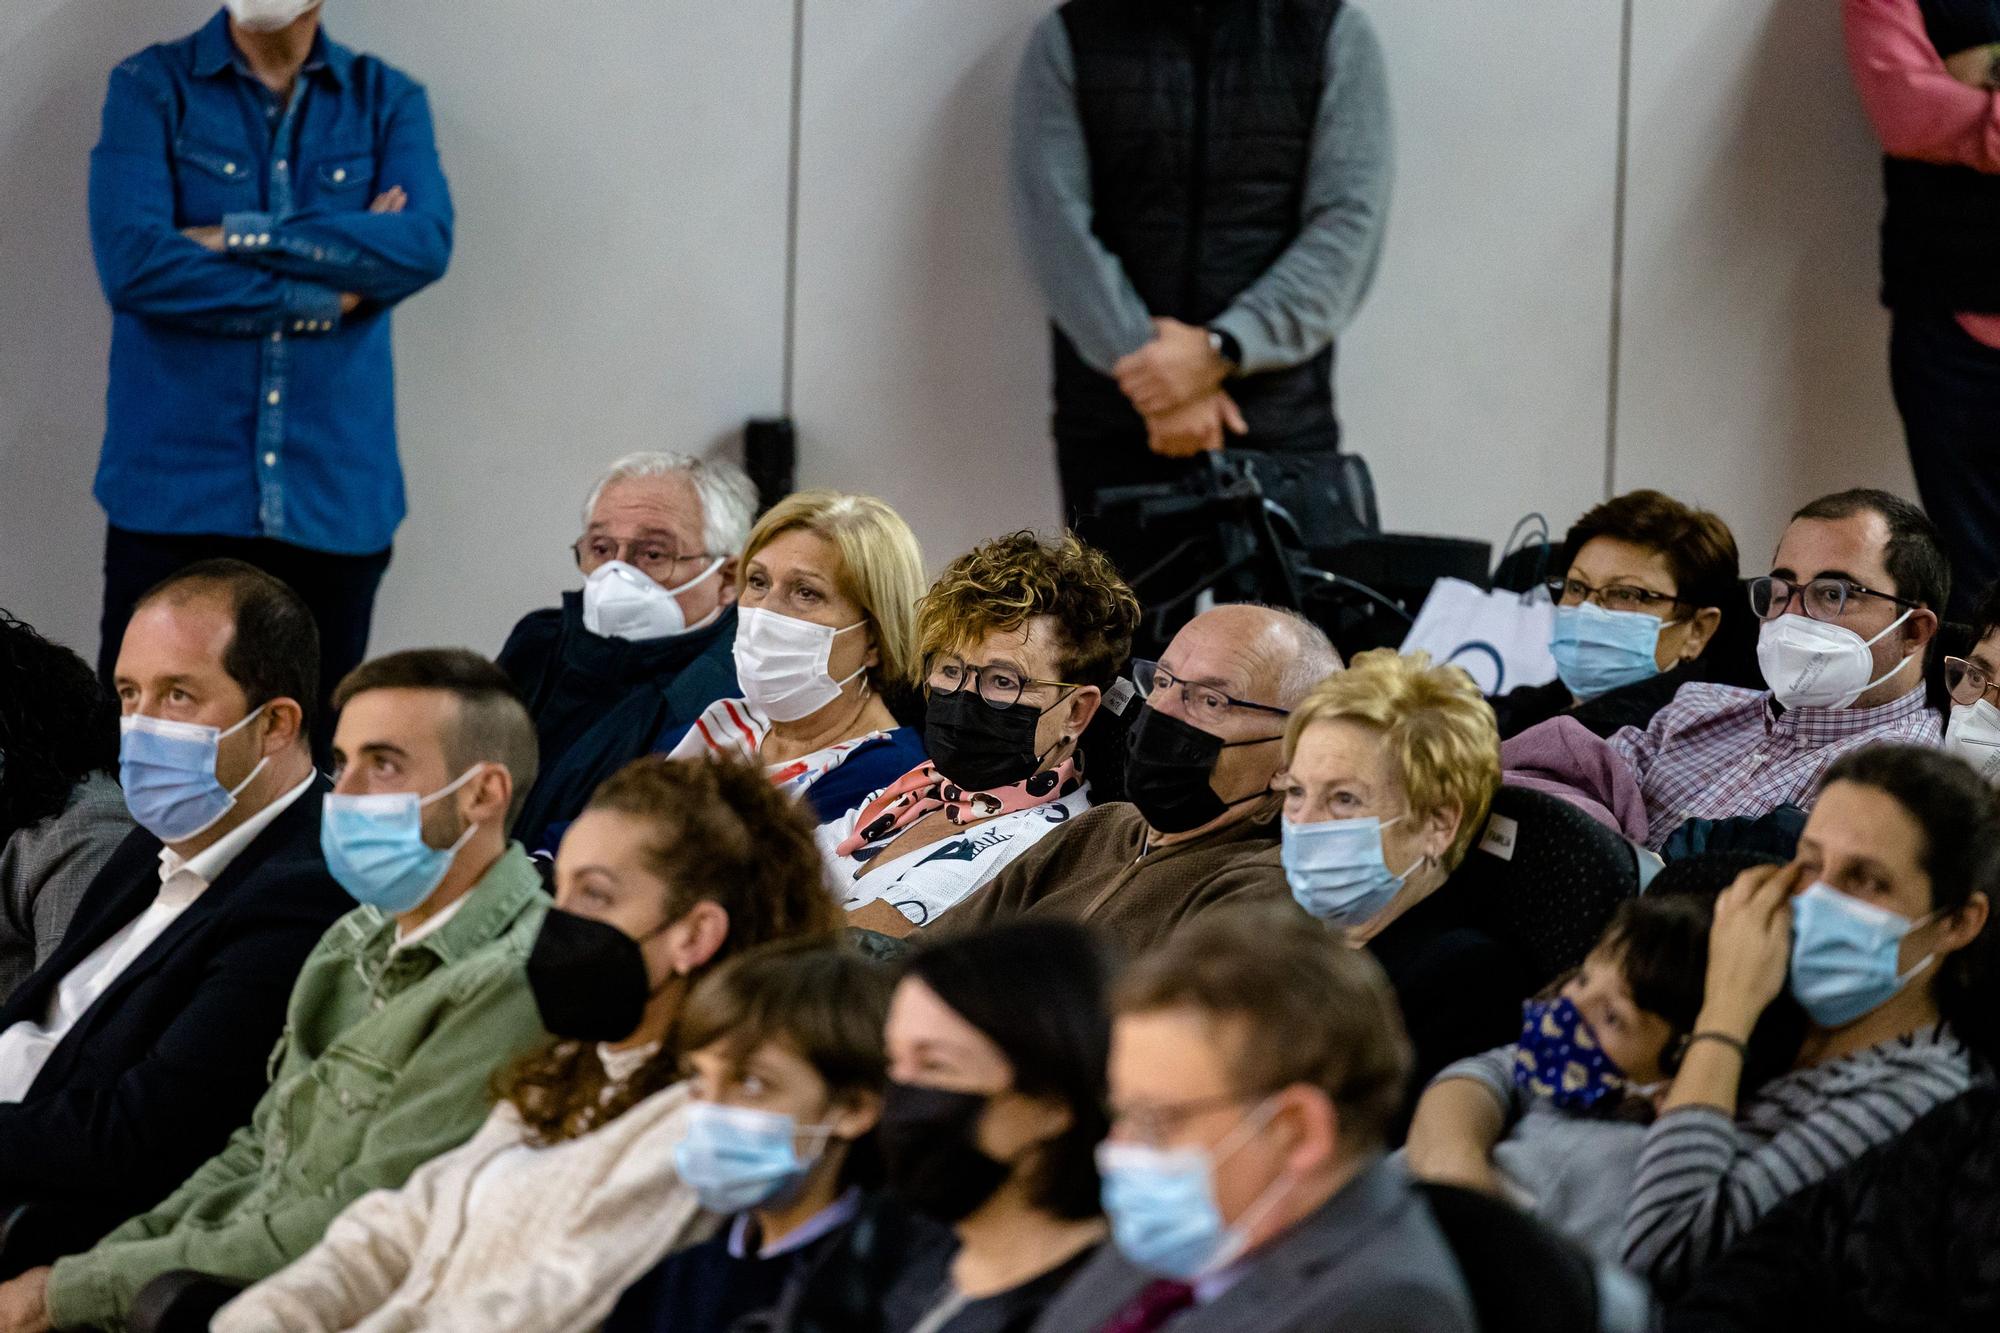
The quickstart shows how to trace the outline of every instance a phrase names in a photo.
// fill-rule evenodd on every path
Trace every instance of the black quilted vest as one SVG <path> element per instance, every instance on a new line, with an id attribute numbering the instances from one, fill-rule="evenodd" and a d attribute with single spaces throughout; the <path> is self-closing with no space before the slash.
<path id="1" fill-rule="evenodd" d="M 1882 227 L 1883 303 L 1895 309 L 2000 313 L 2000 177 L 1960 166 L 1945 166 L 1897 158 L 1885 158 L 1886 210 Z M 2000 0 L 1919 0 L 1931 42 L 1943 56 L 2000 40 Z"/>
<path id="2" fill-rule="evenodd" d="M 1094 233 L 1122 265 L 1151 314 L 1206 324 L 1277 260 L 1299 232 L 1312 133 L 1324 85 L 1327 39 L 1343 0 L 1072 0 L 1060 10 L 1074 57 L 1076 97 L 1091 163 Z M 1330 449 L 1336 444 L 1331 347 L 1300 366 L 1236 379 L 1227 386 L 1252 427 L 1246 445 Z M 1058 329 L 1055 339 L 1056 430 L 1062 433 L 1142 429 L 1140 420 L 1113 380 L 1089 368 Z"/>

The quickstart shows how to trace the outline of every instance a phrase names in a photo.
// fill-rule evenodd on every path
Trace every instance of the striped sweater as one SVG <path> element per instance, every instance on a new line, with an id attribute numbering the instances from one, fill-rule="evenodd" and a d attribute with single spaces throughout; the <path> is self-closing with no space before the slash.
<path id="1" fill-rule="evenodd" d="M 1931 1110 L 1965 1092 L 1973 1083 L 1974 1059 L 1962 1043 L 1940 1027 L 1880 1044 L 1834 1062 L 1789 1073 L 1761 1088 L 1734 1119 L 1710 1107 L 1684 1107 L 1664 1115 L 1646 1132 L 1624 1226 L 1624 1265 L 1651 1280 L 1663 1296 L 1680 1291 L 1697 1272 L 1781 1202 L 1896 1137 Z"/>

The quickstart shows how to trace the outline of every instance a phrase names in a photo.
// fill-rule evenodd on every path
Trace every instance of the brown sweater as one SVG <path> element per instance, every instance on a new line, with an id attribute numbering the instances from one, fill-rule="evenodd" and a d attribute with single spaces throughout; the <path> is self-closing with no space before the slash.
<path id="1" fill-rule="evenodd" d="M 940 918 L 933 928 L 957 930 L 1025 916 L 1050 915 L 1089 922 L 1118 940 L 1134 954 L 1158 941 L 1201 912 L 1229 903 L 1290 902 L 1274 819 L 1244 819 L 1187 842 L 1144 851 L 1147 827 L 1133 805 L 1121 802 L 1098 806 L 1021 854 L 992 881 Z"/>

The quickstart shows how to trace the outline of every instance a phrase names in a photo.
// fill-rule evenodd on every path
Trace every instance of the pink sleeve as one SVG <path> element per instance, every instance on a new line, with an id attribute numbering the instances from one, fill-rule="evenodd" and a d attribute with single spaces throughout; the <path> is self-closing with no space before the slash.
<path id="1" fill-rule="evenodd" d="M 1916 0 L 1842 0 L 1848 60 L 1865 110 L 1889 155 L 1947 165 L 1965 165 L 1988 173 L 2000 173 L 2000 101 L 1989 91 L 1969 87 L 1952 78 L 1928 35 Z"/>

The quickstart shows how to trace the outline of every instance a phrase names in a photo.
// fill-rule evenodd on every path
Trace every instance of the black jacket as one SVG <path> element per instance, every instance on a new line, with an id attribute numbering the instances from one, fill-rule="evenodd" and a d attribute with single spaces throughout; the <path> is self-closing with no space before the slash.
<path id="1" fill-rule="evenodd" d="M 246 846 L 206 890 L 122 973 L 58 1044 L 22 1102 L 0 1104 L 0 1210 L 36 1205 L 7 1236 L 6 1265 L 75 1251 L 170 1193 L 245 1123 L 266 1085 L 268 1062 L 284 1023 L 297 970 L 328 927 L 355 904 L 329 875 L 318 843 L 325 780 L 315 784 Z M 0 1009 L 0 1028 L 42 1019 L 63 977 L 146 909 L 160 889 L 158 839 L 141 829 L 127 837 L 86 891 L 60 947 Z"/>
<path id="2" fill-rule="evenodd" d="M 634 642 L 596 635 L 583 626 L 581 593 L 565 593 L 561 608 L 532 612 L 517 624 L 497 658 L 526 703 L 537 727 L 541 767 L 514 832 L 530 852 L 551 851 L 601 782 L 629 762 L 657 749 L 669 749 L 713 701 L 738 695 L 733 653 L 737 613 L 732 606 L 708 626 L 664 639 Z"/>
<path id="3" fill-rule="evenodd" d="M 1810 1329 L 1820 1333 L 1868 1330 L 1917 1333 L 2000 1329 L 2000 1092 L 1989 1083 L 1935 1110 L 1895 1140 L 1787 1202 L 1711 1265 L 1668 1319 L 1668 1333 Z"/>

